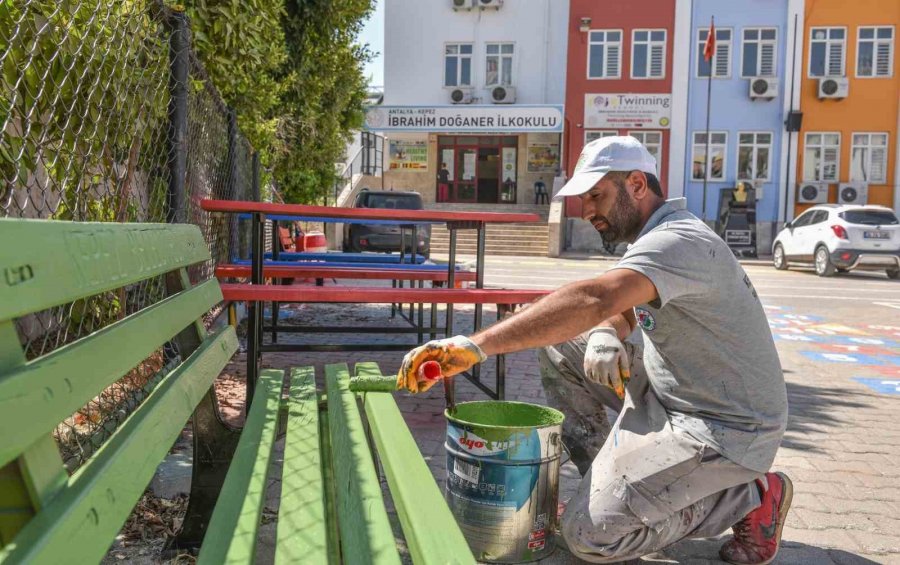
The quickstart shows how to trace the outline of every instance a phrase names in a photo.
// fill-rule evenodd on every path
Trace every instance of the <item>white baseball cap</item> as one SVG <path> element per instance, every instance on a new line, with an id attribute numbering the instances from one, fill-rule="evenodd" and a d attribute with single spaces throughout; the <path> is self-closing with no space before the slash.
<path id="1" fill-rule="evenodd" d="M 656 160 L 638 140 L 630 136 L 609 136 L 597 139 L 584 146 L 577 163 L 572 177 L 554 197 L 575 196 L 588 192 L 592 188 L 609 172 L 614 171 L 630 172 L 635 170 L 650 174 L 657 175 Z"/>

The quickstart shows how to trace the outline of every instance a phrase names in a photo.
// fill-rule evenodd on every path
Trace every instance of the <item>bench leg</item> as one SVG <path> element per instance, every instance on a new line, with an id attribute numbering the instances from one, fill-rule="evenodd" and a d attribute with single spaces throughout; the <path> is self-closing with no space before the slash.
<path id="1" fill-rule="evenodd" d="M 272 343 L 277 343 L 278 322 L 279 318 L 279 313 L 280 303 L 276 302 L 272 302 L 272 328 L 271 335 Z"/>
<path id="2" fill-rule="evenodd" d="M 420 333 L 418 333 L 418 344 L 422 345 L 423 341 L 423 333 L 420 332 L 424 324 L 424 304 L 422 303 L 417 304 L 418 310 L 418 315 L 417 320 Z M 418 284 L 418 288 L 424 288 L 424 281 L 420 280 Z"/>
<path id="3" fill-rule="evenodd" d="M 167 558 L 179 551 L 189 550 L 195 552 L 200 547 L 236 448 L 241 432 L 222 421 L 214 389 L 212 386 L 196 408 L 192 417 L 193 445 L 193 460 L 191 484 L 188 506 L 181 529 L 176 535 L 167 539 L 163 552 L 163 557 Z"/>

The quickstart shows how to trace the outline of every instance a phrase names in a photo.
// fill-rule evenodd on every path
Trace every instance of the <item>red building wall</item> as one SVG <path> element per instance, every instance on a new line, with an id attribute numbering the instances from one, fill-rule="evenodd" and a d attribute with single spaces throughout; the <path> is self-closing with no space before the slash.
<path id="1" fill-rule="evenodd" d="M 565 148 L 564 158 L 567 177 L 571 176 L 584 143 L 585 128 L 583 127 L 585 95 L 601 93 L 670 93 L 672 89 L 672 72 L 675 0 L 570 0 L 565 111 L 566 115 Z M 615 29 L 623 31 L 620 79 L 588 79 L 588 66 L 589 32 L 580 32 L 581 20 L 584 16 L 591 18 L 590 29 L 595 30 Z M 631 79 L 632 29 L 666 29 L 665 77 L 661 79 Z M 662 137 L 660 179 L 667 178 L 670 131 L 662 130 Z M 578 198 L 568 198 L 566 205 L 566 216 L 580 218 L 581 206 Z M 627 135 L 628 129 L 619 130 L 619 135 Z"/>

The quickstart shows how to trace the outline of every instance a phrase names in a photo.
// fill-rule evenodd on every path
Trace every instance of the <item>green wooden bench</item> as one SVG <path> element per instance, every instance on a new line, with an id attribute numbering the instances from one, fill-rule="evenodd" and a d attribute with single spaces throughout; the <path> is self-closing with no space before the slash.
<path id="1" fill-rule="evenodd" d="M 191 285 L 186 269 L 211 257 L 199 231 L 195 226 L 148 224 L 99 224 L 0 219 L 0 400 L 0 563 L 99 563 L 189 418 L 192 422 L 194 455 L 190 498 L 182 530 L 166 544 L 169 549 L 200 548 L 200 563 L 252 563 L 276 435 L 286 434 L 276 550 L 277 563 L 400 563 L 376 470 L 376 448 L 414 563 L 475 563 L 465 541 L 389 393 L 352 393 L 346 366 L 328 366 L 325 392 L 317 392 L 312 368 L 291 369 L 286 384 L 284 370 L 263 370 L 242 431 L 226 426 L 220 417 L 212 383 L 239 346 L 231 326 L 207 333 L 201 317 L 223 299 L 215 279 Z M 61 422 L 168 342 L 176 345 L 181 357 L 168 365 L 146 398 L 72 476 L 67 474 L 51 432 Z M 166 298 L 45 355 L 27 360 L 14 322 L 52 307 L 125 287 L 165 274 Z M 357 373 L 369 375 L 379 372 L 374 364 L 357 364 Z M 285 383 L 290 393 L 282 399 Z"/>

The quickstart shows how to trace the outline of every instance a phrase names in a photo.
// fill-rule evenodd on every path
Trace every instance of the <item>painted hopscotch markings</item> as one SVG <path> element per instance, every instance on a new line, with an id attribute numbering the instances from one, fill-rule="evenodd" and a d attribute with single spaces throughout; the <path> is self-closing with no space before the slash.
<path id="1" fill-rule="evenodd" d="M 893 379 L 887 380 L 878 378 L 858 377 L 853 377 L 852 380 L 862 384 L 875 391 L 882 394 L 896 395 L 900 395 L 900 380 Z"/>

